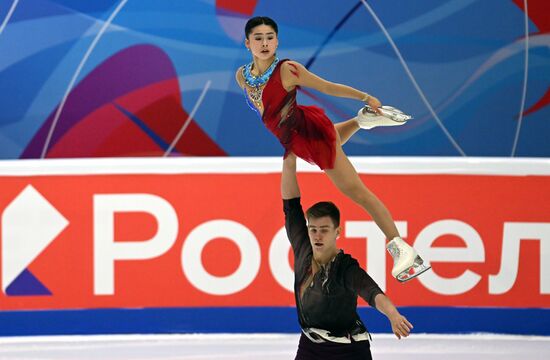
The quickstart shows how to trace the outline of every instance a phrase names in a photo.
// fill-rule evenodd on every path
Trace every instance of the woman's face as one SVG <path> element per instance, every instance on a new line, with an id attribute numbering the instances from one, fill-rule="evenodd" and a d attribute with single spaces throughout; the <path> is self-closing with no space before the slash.
<path id="1" fill-rule="evenodd" d="M 246 47 L 250 49 L 251 53 L 256 57 L 262 60 L 266 60 L 272 57 L 275 53 L 277 49 L 278 43 L 277 35 L 272 27 L 267 25 L 262 24 L 254 27 L 245 42 Z"/>

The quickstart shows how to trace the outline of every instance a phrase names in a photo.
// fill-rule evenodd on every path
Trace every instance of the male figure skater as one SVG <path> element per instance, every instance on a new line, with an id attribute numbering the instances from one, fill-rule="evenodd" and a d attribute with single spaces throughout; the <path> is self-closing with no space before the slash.
<path id="1" fill-rule="evenodd" d="M 336 243 L 341 231 L 339 210 L 332 202 L 319 202 L 308 209 L 305 216 L 300 203 L 300 192 L 296 174 L 296 156 L 291 152 L 284 160 L 281 181 L 281 187 L 287 235 L 291 243 L 295 259 L 294 267 L 295 275 L 295 297 L 302 334 L 295 360 L 312 359 L 371 359 L 369 339 L 370 335 L 357 313 L 357 297 L 361 296 L 367 302 L 388 317 L 394 334 L 400 339 L 408 336 L 413 326 L 396 308 L 370 276 L 361 268 L 356 260 L 336 247 Z"/>

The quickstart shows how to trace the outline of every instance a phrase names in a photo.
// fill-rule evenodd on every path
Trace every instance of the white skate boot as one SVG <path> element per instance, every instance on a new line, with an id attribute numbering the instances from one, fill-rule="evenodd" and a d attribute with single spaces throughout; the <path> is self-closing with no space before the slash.
<path id="1" fill-rule="evenodd" d="M 402 125 L 412 118 L 412 116 L 405 114 L 400 110 L 390 106 L 381 106 L 379 109 L 382 115 L 373 110 L 369 105 L 366 105 L 358 111 L 357 120 L 360 127 L 364 129 L 371 129 L 378 126 L 397 126 Z"/>
<path id="2" fill-rule="evenodd" d="M 392 276 L 401 282 L 405 282 L 414 278 L 431 268 L 431 267 L 425 264 L 423 260 L 418 254 L 415 249 L 410 246 L 399 237 L 395 237 L 386 246 L 394 261 L 394 265 L 392 271 Z"/>

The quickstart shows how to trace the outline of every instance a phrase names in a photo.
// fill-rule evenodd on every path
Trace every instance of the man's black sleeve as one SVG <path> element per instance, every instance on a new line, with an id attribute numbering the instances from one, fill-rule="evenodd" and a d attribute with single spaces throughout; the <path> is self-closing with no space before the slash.
<path id="1" fill-rule="evenodd" d="M 285 225 L 287 236 L 291 243 L 295 258 L 295 263 L 300 258 L 302 258 L 307 251 L 312 251 L 309 242 L 307 226 L 304 214 L 299 197 L 296 198 L 288 199 L 283 199 L 283 208 L 285 216 Z"/>

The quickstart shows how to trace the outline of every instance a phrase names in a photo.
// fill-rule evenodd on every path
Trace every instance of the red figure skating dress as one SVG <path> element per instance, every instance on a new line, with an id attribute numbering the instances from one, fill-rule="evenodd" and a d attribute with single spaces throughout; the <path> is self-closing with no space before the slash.
<path id="1" fill-rule="evenodd" d="M 302 106 L 296 104 L 296 88 L 290 92 L 286 91 L 281 82 L 280 70 L 282 63 L 289 59 L 279 61 L 264 88 L 262 95 L 263 113 L 262 120 L 266 127 L 275 135 L 286 150 L 285 157 L 290 152 L 310 163 L 318 165 L 322 169 L 333 169 L 336 151 L 336 131 L 333 124 L 322 109 L 316 106 Z M 260 115 L 260 113 L 249 98 L 245 88 L 245 96 L 250 107 Z"/>

